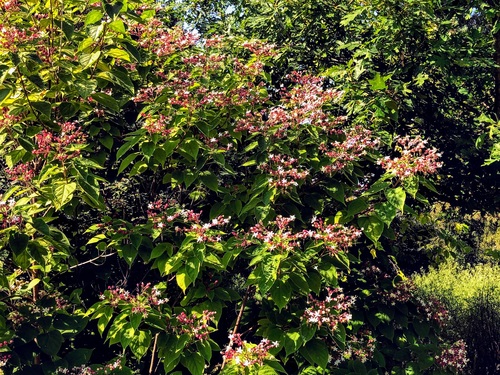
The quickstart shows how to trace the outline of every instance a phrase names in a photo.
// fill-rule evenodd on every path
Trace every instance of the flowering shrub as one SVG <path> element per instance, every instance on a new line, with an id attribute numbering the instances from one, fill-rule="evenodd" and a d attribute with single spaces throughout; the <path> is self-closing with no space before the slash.
<path id="1" fill-rule="evenodd" d="M 437 172 L 437 154 L 424 148 L 421 139 L 399 141 L 403 156 L 390 162 L 382 156 L 386 151 L 376 134 L 361 124 L 349 124 L 337 100 L 343 95 L 320 77 L 293 71 L 279 88 L 274 87 L 269 72 L 279 49 L 262 41 L 215 36 L 209 40 L 172 23 L 167 8 L 148 1 L 88 3 L 71 1 L 41 4 L 23 1 L 2 2 L 1 65 L 6 67 L 1 79 L 0 155 L 9 181 L 2 186 L 0 208 L 1 230 L 0 313 L 0 339 L 10 343 L 1 348 L 0 365 L 11 373 L 49 374 L 216 373 L 372 373 L 381 367 L 396 374 L 409 370 L 424 371 L 438 367 L 441 324 L 427 317 L 426 307 L 407 295 L 386 241 L 394 237 L 393 219 L 410 211 L 420 185 L 433 189 L 432 183 L 422 177 Z"/>

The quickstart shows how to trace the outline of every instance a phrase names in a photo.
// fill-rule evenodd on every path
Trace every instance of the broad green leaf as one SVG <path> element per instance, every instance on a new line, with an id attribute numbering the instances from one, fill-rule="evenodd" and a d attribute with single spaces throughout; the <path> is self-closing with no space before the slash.
<path id="1" fill-rule="evenodd" d="M 259 267 L 261 271 L 261 276 L 258 281 L 259 290 L 263 294 L 267 293 L 273 285 L 277 278 L 277 272 L 279 268 L 281 257 L 280 255 L 270 255 L 265 257 L 264 257 Z"/>
<path id="2" fill-rule="evenodd" d="M 130 348 L 135 357 L 138 359 L 142 358 L 147 352 L 151 343 L 152 337 L 150 331 L 138 330 L 129 345 Z"/>
<path id="3" fill-rule="evenodd" d="M 52 106 L 50 102 L 42 101 L 36 101 L 31 103 L 31 106 L 37 110 L 37 111 L 46 116 L 49 118 L 51 118 L 52 110 Z"/>
<path id="4" fill-rule="evenodd" d="M 384 79 L 380 74 L 381 73 L 376 73 L 374 78 L 370 80 L 369 81 L 372 90 L 382 90 L 386 88 L 385 80 Z"/>
<path id="5" fill-rule="evenodd" d="M 47 235 L 45 236 L 50 236 L 50 229 L 48 225 L 41 218 L 37 217 L 38 218 L 33 219 L 33 228 L 34 228 L 41 233 Z"/>
<path id="6" fill-rule="evenodd" d="M 299 349 L 303 342 L 300 332 L 296 331 L 288 331 L 285 336 L 284 341 L 285 352 L 287 357 L 294 353 Z"/>
<path id="7" fill-rule="evenodd" d="M 389 227 L 392 221 L 396 216 L 397 211 L 395 206 L 388 202 L 383 202 L 385 203 L 377 203 L 374 208 L 375 212 L 380 219 Z"/>
<path id="8" fill-rule="evenodd" d="M 68 364 L 70 368 L 78 367 L 82 365 L 87 364 L 90 360 L 90 358 L 94 349 L 85 349 L 79 348 L 81 349 L 76 349 L 69 352 L 64 358 L 64 359 Z"/>
<path id="9" fill-rule="evenodd" d="M 336 327 L 334 332 L 333 333 L 333 337 L 336 343 L 342 351 L 345 347 L 346 339 L 346 330 L 344 326 L 344 325 L 339 323 Z"/>
<path id="10" fill-rule="evenodd" d="M 208 187 L 211 191 L 217 192 L 218 190 L 218 179 L 216 175 L 209 171 L 204 172 L 206 173 L 200 173 L 200 179 L 204 185 Z"/>
<path id="11" fill-rule="evenodd" d="M 404 209 L 405 202 L 406 198 L 406 194 L 403 188 L 399 187 L 398 188 L 390 189 L 385 190 L 385 195 L 389 203 L 390 203 L 402 212 Z"/>
<path id="12" fill-rule="evenodd" d="M 106 55 L 111 57 L 115 58 L 129 62 L 131 62 L 131 59 L 129 53 L 125 50 L 117 48 L 113 48 L 106 52 Z"/>
<path id="13" fill-rule="evenodd" d="M 55 330 L 39 335 L 36 339 L 36 343 L 43 352 L 51 356 L 56 356 L 59 351 L 63 342 L 63 337 L 59 331 Z"/>
<path id="14" fill-rule="evenodd" d="M 119 33 L 125 34 L 126 33 L 126 29 L 124 24 L 122 20 L 120 19 L 116 19 L 108 24 L 109 29 L 110 29 Z"/>
<path id="15" fill-rule="evenodd" d="M 97 9 L 93 9 L 86 15 L 85 20 L 85 26 L 87 26 L 96 23 L 102 19 L 103 15 L 103 14 L 101 11 Z"/>
<path id="16" fill-rule="evenodd" d="M 176 280 L 177 284 L 181 289 L 184 293 L 185 293 L 187 289 L 192 282 L 194 280 L 191 280 L 186 271 L 184 267 L 181 267 L 176 273 Z"/>
<path id="17" fill-rule="evenodd" d="M 29 240 L 30 237 L 23 233 L 15 232 L 9 236 L 9 245 L 14 255 L 18 255 L 25 251 L 27 247 Z"/>
<path id="18" fill-rule="evenodd" d="M 291 287 L 288 281 L 283 281 L 282 279 L 278 279 L 274 284 L 270 290 L 271 297 L 280 310 L 287 305 L 291 297 L 291 291 L 292 293 Z"/>
<path id="19" fill-rule="evenodd" d="M 111 111 L 117 112 L 120 110 L 120 106 L 118 102 L 112 97 L 111 96 L 104 93 L 94 93 L 90 96 L 95 100 L 100 104 L 101 104 L 107 108 L 113 110 Z"/>
<path id="20" fill-rule="evenodd" d="M 53 203 L 55 208 L 58 210 L 60 209 L 72 199 L 77 186 L 75 182 L 69 183 L 64 183 L 53 186 L 52 192 L 54 197 Z"/>
<path id="21" fill-rule="evenodd" d="M 384 228 L 384 223 L 380 220 L 374 216 L 364 217 L 358 219 L 358 224 L 362 230 L 365 235 L 374 242 L 377 242 L 383 232 Z"/>
<path id="22" fill-rule="evenodd" d="M 185 140 L 184 140 L 179 149 L 182 153 L 190 158 L 190 159 L 195 160 L 197 159 L 199 150 L 199 145 L 198 143 L 195 139 L 189 138 Z"/>
<path id="23" fill-rule="evenodd" d="M 357 198 L 348 204 L 347 214 L 350 216 L 354 216 L 354 215 L 364 211 L 368 208 L 368 204 L 364 198 Z"/>
<path id="24" fill-rule="evenodd" d="M 328 353 L 328 349 L 325 343 L 318 339 L 313 339 L 306 343 L 306 345 L 300 349 L 300 353 L 309 363 L 313 365 L 317 365 L 324 369 L 327 367 L 329 354 Z"/>
<path id="25" fill-rule="evenodd" d="M 196 352 L 189 352 L 185 354 L 187 355 L 181 358 L 181 364 L 189 370 L 192 375 L 203 375 L 205 365 L 205 361 L 203 357 L 200 353 Z"/>
<path id="26" fill-rule="evenodd" d="M 325 188 L 328 194 L 333 197 L 337 201 L 342 203 L 345 204 L 345 193 L 343 184 L 336 182 L 335 182 Z"/>
<path id="27" fill-rule="evenodd" d="M 83 70 L 87 69 L 93 66 L 99 59 L 101 55 L 101 51 L 98 51 L 100 50 L 89 53 L 82 53 L 79 58 Z"/>

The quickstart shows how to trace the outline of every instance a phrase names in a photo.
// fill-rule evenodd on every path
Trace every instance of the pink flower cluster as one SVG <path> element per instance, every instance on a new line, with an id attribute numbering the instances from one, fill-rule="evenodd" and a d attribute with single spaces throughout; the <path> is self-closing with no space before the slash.
<path id="1" fill-rule="evenodd" d="M 269 250 L 282 252 L 287 251 L 291 251 L 301 247 L 301 240 L 311 239 L 322 242 L 326 250 L 331 254 L 335 254 L 342 250 L 345 251 L 354 244 L 355 240 L 360 237 L 361 231 L 353 227 L 348 227 L 338 224 L 324 224 L 323 220 L 314 218 L 313 224 L 314 230 L 304 230 L 294 233 L 288 225 L 295 220 L 295 216 L 285 217 L 278 215 L 275 220 L 269 223 L 269 228 L 260 223 L 250 228 L 249 233 L 241 242 L 241 246 L 247 246 L 253 243 L 257 239 L 259 244 L 264 242 Z"/>
<path id="2" fill-rule="evenodd" d="M 191 337 L 193 337 L 198 340 L 204 340 L 208 339 L 210 332 L 210 328 L 209 324 L 214 321 L 215 311 L 204 310 L 201 317 L 194 313 L 189 316 L 184 312 L 183 312 L 176 316 L 176 323 L 179 324 L 175 326 L 174 329 L 178 334 L 187 334 Z"/>
<path id="3" fill-rule="evenodd" d="M 393 159 L 387 156 L 378 160 L 377 163 L 388 172 L 396 176 L 401 179 L 404 179 L 415 175 L 419 173 L 426 175 L 436 173 L 439 168 L 442 167 L 442 163 L 438 161 L 441 155 L 436 148 L 426 148 L 427 141 L 425 141 L 419 136 L 413 138 L 406 136 L 397 139 L 397 143 L 396 150 L 400 152 L 401 156 Z"/>
<path id="4" fill-rule="evenodd" d="M 28 29 L 20 29 L 13 26 L 5 25 L 1 24 L 0 27 L 0 46 L 6 49 L 10 52 L 16 53 L 20 45 L 37 40 L 43 35 L 37 28 L 33 26 Z"/>
<path id="5" fill-rule="evenodd" d="M 347 251 L 348 248 L 353 246 L 356 240 L 362 235 L 362 231 L 352 226 L 350 227 L 346 227 L 340 224 L 325 224 L 321 218 L 313 218 L 313 226 L 316 230 L 316 233 L 312 234 L 307 230 L 307 234 L 312 238 L 316 240 L 322 241 L 326 249 L 333 255 L 341 251 Z"/>
<path id="6" fill-rule="evenodd" d="M 27 162 L 25 163 L 20 163 L 12 168 L 6 168 L 5 171 L 8 176 L 9 180 L 14 181 L 21 181 L 28 182 L 32 180 L 36 173 L 32 162 Z"/>
<path id="7" fill-rule="evenodd" d="M 161 230 L 175 221 L 190 225 L 185 227 L 175 226 L 175 232 L 195 236 L 198 242 L 221 242 L 222 231 L 213 228 L 227 225 L 230 221 L 231 217 L 225 217 L 221 215 L 213 219 L 206 223 L 202 222 L 200 218 L 202 213 L 177 207 L 174 201 L 164 203 L 161 200 L 148 204 L 148 217 L 156 228 Z"/>
<path id="8" fill-rule="evenodd" d="M 115 362 L 108 364 L 103 367 L 99 367 L 95 370 L 88 366 L 84 365 L 74 367 L 70 369 L 66 368 L 59 368 L 55 371 L 57 375 L 95 375 L 99 374 L 102 375 L 113 374 L 114 370 L 118 370 L 122 369 L 121 360 L 118 358 Z"/>
<path id="9" fill-rule="evenodd" d="M 466 344 L 463 340 L 459 340 L 443 350 L 441 354 L 435 357 L 436 364 L 440 367 L 444 369 L 448 368 L 458 373 L 462 373 L 465 369 L 469 360 L 467 356 L 467 348 Z"/>
<path id="10" fill-rule="evenodd" d="M 177 51 L 181 51 L 193 45 L 195 45 L 198 40 L 198 34 L 186 32 L 180 27 L 175 27 L 171 29 L 166 28 L 164 23 L 159 18 L 152 18 L 146 25 L 139 23 L 129 25 L 131 34 L 136 37 L 141 47 L 147 49 L 152 53 L 159 57 L 163 57 L 168 56 Z"/>
<path id="11" fill-rule="evenodd" d="M 257 345 L 248 343 L 242 339 L 240 334 L 229 334 L 229 344 L 222 353 L 224 359 L 224 363 L 229 363 L 243 367 L 250 367 L 254 365 L 262 365 L 264 360 L 270 358 L 269 350 L 279 347 L 279 342 L 272 342 L 264 337 Z"/>
<path id="12" fill-rule="evenodd" d="M 268 156 L 269 162 L 261 164 L 259 168 L 270 175 L 269 182 L 270 186 L 276 187 L 283 191 L 288 189 L 289 187 L 298 186 L 298 180 L 304 180 L 309 174 L 308 170 L 302 171 L 293 166 L 297 164 L 297 160 L 286 155 L 272 154 Z"/>
<path id="13" fill-rule="evenodd" d="M 9 114 L 9 109 L 5 107 L 2 108 L 2 113 L 0 117 L 0 130 L 5 129 L 3 128 L 8 128 L 12 125 L 17 123 L 21 120 L 21 116 L 14 116 Z"/>
<path id="14" fill-rule="evenodd" d="M 19 11 L 19 5 L 18 0 L 0 0 L 0 8 L 5 12 L 15 12 Z"/>
<path id="15" fill-rule="evenodd" d="M 428 297 L 425 299 L 421 297 L 417 297 L 416 300 L 419 312 L 425 316 L 428 321 L 433 321 L 437 323 L 440 327 L 444 327 L 445 325 L 449 323 L 450 318 L 448 311 L 443 303 L 436 298 Z"/>
<path id="16" fill-rule="evenodd" d="M 332 348 L 334 352 L 332 356 L 333 363 L 336 367 L 346 360 L 358 360 L 363 363 L 372 358 L 376 347 L 376 340 L 368 329 L 361 329 L 355 334 L 349 335 L 344 349 L 340 351 L 340 348 Z"/>
<path id="17" fill-rule="evenodd" d="M 389 291 L 385 291 L 381 293 L 384 301 L 389 304 L 393 306 L 397 303 L 406 303 L 412 299 L 413 299 L 415 291 L 415 285 L 409 281 L 401 282 L 396 285 L 393 290 Z"/>
<path id="18" fill-rule="evenodd" d="M 360 160 L 362 156 L 366 155 L 368 150 L 376 148 L 378 145 L 378 140 L 373 138 L 372 133 L 370 130 L 358 126 L 354 128 L 346 131 L 338 131 L 337 133 L 342 136 L 346 140 L 333 142 L 328 145 L 324 144 L 320 145 L 320 150 L 331 159 L 330 164 L 322 167 L 322 172 L 328 174 L 332 174 L 345 168 L 350 163 Z"/>
<path id="19" fill-rule="evenodd" d="M 9 354 L 4 353 L 0 353 L 0 368 L 4 367 L 12 356 Z M 0 342 L 0 348 L 4 348 L 10 344 L 14 343 L 13 342 L 11 339 L 10 341 L 6 341 Z"/>
<path id="20" fill-rule="evenodd" d="M 313 325 L 319 328 L 324 325 L 328 327 L 332 333 L 334 332 L 339 324 L 347 323 L 353 318 L 349 310 L 355 301 L 355 297 L 351 296 L 346 296 L 343 292 L 341 288 L 327 288 L 327 296 L 324 301 L 316 299 L 311 295 L 309 295 L 308 302 L 309 307 L 304 311 L 303 318 L 309 325 Z"/>
<path id="21" fill-rule="evenodd" d="M 160 115 L 154 117 L 150 115 L 143 115 L 144 120 L 144 124 L 143 128 L 150 134 L 160 134 L 163 136 L 168 136 L 173 130 L 169 128 L 171 117 L 162 114 L 158 114 Z"/>
<path id="22" fill-rule="evenodd" d="M 255 41 L 247 41 L 242 43 L 242 47 L 250 51 L 255 55 L 258 57 L 272 57 L 277 55 L 276 46 L 272 44 L 268 44 L 264 42 L 257 40 L 253 40 Z"/>
<path id="23" fill-rule="evenodd" d="M 79 148 L 68 150 L 70 147 L 78 145 L 84 145 L 88 136 L 78 127 L 76 122 L 66 122 L 64 123 L 60 123 L 61 131 L 59 135 L 55 135 L 54 133 L 47 130 L 43 130 L 35 136 L 35 141 L 38 147 L 37 149 L 33 151 L 33 154 L 47 157 L 51 152 L 55 153 L 54 159 L 62 161 L 79 156 L 80 152 Z"/>
<path id="24" fill-rule="evenodd" d="M 341 94 L 340 92 L 328 89 L 328 90 L 323 89 L 323 81 L 321 78 L 303 74 L 298 72 L 294 72 L 287 77 L 296 85 L 289 90 L 282 88 L 281 93 L 283 105 L 274 107 L 267 112 L 259 112 L 255 113 L 251 111 L 247 112 L 244 118 L 240 119 L 236 124 L 235 131 L 247 131 L 250 133 L 268 133 L 277 138 L 285 138 L 289 129 L 299 129 L 310 125 L 319 127 L 328 133 L 332 133 L 337 125 L 345 121 L 345 117 L 339 117 L 332 119 L 323 109 L 324 105 L 329 102 L 336 100 Z"/>
<path id="25" fill-rule="evenodd" d="M 124 289 L 113 286 L 109 286 L 107 291 L 100 295 L 100 299 L 109 302 L 111 306 L 116 307 L 120 306 L 122 304 L 132 305 L 132 313 L 141 314 L 145 317 L 147 317 L 149 310 L 154 306 L 159 306 L 167 302 L 167 299 L 160 298 L 162 293 L 155 287 L 151 287 L 150 283 L 145 284 L 141 283 L 138 287 L 138 293 L 135 295 Z"/>
<path id="26" fill-rule="evenodd" d="M 411 300 L 415 303 L 420 314 L 425 317 L 427 321 L 437 323 L 440 327 L 444 327 L 449 321 L 450 317 L 448 312 L 443 303 L 435 298 L 429 297 L 423 298 L 416 295 L 416 288 L 412 281 L 399 282 L 392 291 L 383 292 L 382 295 L 384 300 L 394 306 L 397 303 L 406 303 Z"/>

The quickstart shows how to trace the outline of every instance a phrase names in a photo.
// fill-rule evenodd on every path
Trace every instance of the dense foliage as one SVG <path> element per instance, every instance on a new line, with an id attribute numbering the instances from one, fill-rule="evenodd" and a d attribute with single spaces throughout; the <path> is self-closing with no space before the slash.
<path id="1" fill-rule="evenodd" d="M 202 24 L 197 31 L 185 31 L 186 21 L 197 14 L 191 11 L 186 14 L 151 1 L 108 2 L 11 0 L 0 2 L 0 105 L 0 153 L 3 170 L 0 204 L 0 268 L 0 364 L 4 373 L 27 374 L 206 374 L 307 374 L 450 373 L 462 371 L 467 363 L 465 343 L 447 332 L 447 312 L 440 302 L 421 298 L 398 266 L 396 243 L 403 233 L 402 222 L 418 218 L 417 209 L 428 201 L 423 194 L 437 191 L 430 179 L 441 167 L 441 154 L 414 130 L 394 133 L 399 116 L 396 92 L 405 93 L 408 87 L 390 84 L 392 78 L 378 72 L 380 61 L 365 59 L 367 66 L 354 81 L 338 80 L 335 68 L 319 78 L 306 63 L 282 64 L 289 50 L 235 32 L 228 36 L 210 35 Z M 358 56 L 347 56 L 344 62 L 356 69 Z M 350 77 L 353 69 L 340 74 Z M 365 82 L 355 89 L 361 76 Z"/>
<path id="2" fill-rule="evenodd" d="M 475 350 L 470 356 L 473 362 L 471 366 L 474 373 L 496 373 L 499 358 L 498 347 L 500 340 L 500 288 L 498 284 L 498 278 L 500 274 L 500 269 L 499 265 L 484 264 L 466 268 L 461 267 L 455 262 L 448 261 L 437 268 L 431 268 L 428 273 L 413 278 L 422 298 L 433 297 L 443 301 L 453 321 L 452 326 L 457 331 L 452 334 L 463 339 L 467 342 L 469 350 Z"/>

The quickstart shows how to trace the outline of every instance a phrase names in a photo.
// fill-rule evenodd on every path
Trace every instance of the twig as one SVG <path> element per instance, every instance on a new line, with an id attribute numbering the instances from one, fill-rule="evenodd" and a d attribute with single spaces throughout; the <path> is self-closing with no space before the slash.
<path id="1" fill-rule="evenodd" d="M 242 300 L 242 304 L 239 311 L 235 324 L 229 343 L 229 347 L 232 347 L 233 343 L 233 338 L 236 334 L 238 330 L 239 325 L 241 321 L 245 306 L 251 291 L 252 286 L 249 286 Z M 221 368 L 222 369 L 223 369 L 226 363 L 226 358 L 224 358 Z"/>
<path id="2" fill-rule="evenodd" d="M 157 346 L 157 342 L 159 334 L 160 333 L 156 333 L 154 341 L 154 343 L 152 351 L 152 355 L 149 370 L 149 375 L 153 374 L 154 361 L 156 348 Z"/>
<path id="3" fill-rule="evenodd" d="M 84 265 L 90 263 L 92 263 L 97 260 L 102 258 L 106 258 L 110 256 L 117 254 L 115 253 L 112 253 L 108 254 L 100 255 L 94 258 L 81 263 L 79 263 L 70 267 L 70 269 L 73 269 Z"/>

